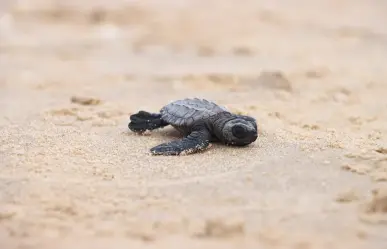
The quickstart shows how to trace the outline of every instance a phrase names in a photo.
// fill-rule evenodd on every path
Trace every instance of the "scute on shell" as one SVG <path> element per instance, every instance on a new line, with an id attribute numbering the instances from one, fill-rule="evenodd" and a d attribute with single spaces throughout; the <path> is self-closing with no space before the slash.
<path id="1" fill-rule="evenodd" d="M 192 125 L 196 121 L 202 119 L 206 119 L 211 116 L 224 111 L 228 111 L 223 107 L 218 105 L 213 102 L 203 99 L 195 98 L 191 99 L 187 97 L 186 99 L 174 101 L 163 107 L 160 111 L 164 120 L 172 125 L 183 126 L 183 125 L 188 126 Z"/>

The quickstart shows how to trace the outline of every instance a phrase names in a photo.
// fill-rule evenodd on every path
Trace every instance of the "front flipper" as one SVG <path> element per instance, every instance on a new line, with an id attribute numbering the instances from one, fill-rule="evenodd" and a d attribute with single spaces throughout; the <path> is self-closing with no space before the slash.
<path id="1" fill-rule="evenodd" d="M 154 147 L 150 150 L 153 155 L 171 155 L 190 154 L 199 152 L 208 148 L 210 144 L 210 140 L 211 136 L 208 130 L 204 127 L 194 131 L 187 136 L 180 140 L 177 140 L 166 143 L 164 143 Z"/>

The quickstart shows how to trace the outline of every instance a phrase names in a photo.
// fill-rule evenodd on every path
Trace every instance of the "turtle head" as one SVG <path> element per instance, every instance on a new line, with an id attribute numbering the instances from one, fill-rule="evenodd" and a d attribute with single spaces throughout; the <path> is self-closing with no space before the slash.
<path id="1" fill-rule="evenodd" d="M 250 117 L 241 115 L 237 115 L 237 117 L 226 122 L 223 127 L 222 132 L 223 139 L 225 143 L 229 145 L 240 146 L 245 146 L 252 143 L 256 140 L 258 136 L 258 132 L 257 125 L 255 119 Z"/>

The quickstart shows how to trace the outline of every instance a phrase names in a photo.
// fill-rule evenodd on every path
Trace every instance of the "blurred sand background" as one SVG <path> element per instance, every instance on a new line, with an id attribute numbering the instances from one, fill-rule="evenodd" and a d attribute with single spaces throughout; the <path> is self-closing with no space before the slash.
<path id="1" fill-rule="evenodd" d="M 387 248 L 387 131 L 387 2 L 382 0 L 311 1 L 301 0 L 240 0 L 90 1 L 19 0 L 13 2 L 0 18 L 0 248 L 79 249 L 94 248 L 195 248 L 372 249 Z M 156 157 L 148 155 L 148 148 L 179 136 L 169 127 L 146 136 L 133 135 L 127 128 L 129 114 L 140 110 L 157 111 L 168 102 L 187 97 L 208 98 L 234 111 L 254 116 L 259 122 L 260 138 L 248 148 L 238 149 L 215 144 L 204 153 L 180 157 Z M 88 101 L 70 101 L 74 98 L 92 98 Z"/>

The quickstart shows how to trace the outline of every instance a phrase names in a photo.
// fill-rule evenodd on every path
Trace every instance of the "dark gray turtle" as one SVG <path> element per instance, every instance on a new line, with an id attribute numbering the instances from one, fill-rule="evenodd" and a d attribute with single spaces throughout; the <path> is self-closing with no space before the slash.
<path id="1" fill-rule="evenodd" d="M 258 135 L 256 120 L 249 116 L 233 114 L 223 107 L 207 100 L 195 98 L 191 99 L 187 99 L 175 101 L 163 107 L 159 113 L 150 113 L 145 111 L 141 111 L 130 116 L 130 122 L 128 126 L 130 130 L 139 133 L 171 125 L 185 136 L 181 139 L 161 144 L 150 149 L 151 153 L 155 155 L 174 155 L 194 153 L 208 148 L 211 142 L 221 142 L 227 145 L 241 146 L 245 146 L 253 142 L 257 139 Z"/>

